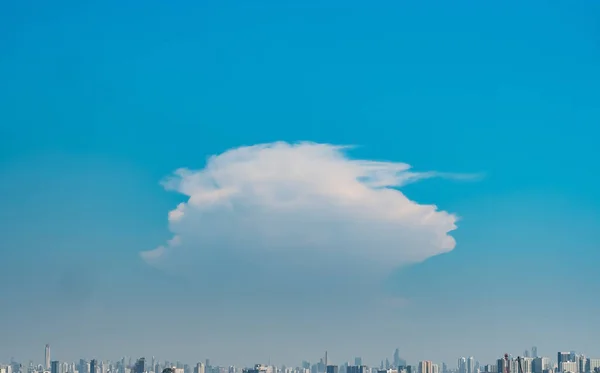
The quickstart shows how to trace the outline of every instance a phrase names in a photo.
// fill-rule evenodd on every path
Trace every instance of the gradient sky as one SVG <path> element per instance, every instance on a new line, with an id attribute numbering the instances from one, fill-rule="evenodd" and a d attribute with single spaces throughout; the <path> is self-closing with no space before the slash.
<path id="1" fill-rule="evenodd" d="M 518 354 L 536 344 L 540 353 L 554 358 L 557 350 L 575 350 L 600 358 L 600 275 L 600 201 L 599 182 L 600 94 L 600 3 L 593 1 L 385 1 L 374 4 L 354 0 L 261 1 L 23 1 L 1 1 L 0 8 L 0 315 L 0 362 L 14 357 L 42 362 L 44 343 L 51 343 L 55 359 L 110 358 L 133 355 L 194 362 L 209 358 L 217 364 L 244 365 L 268 361 L 297 365 L 303 359 L 316 360 L 327 348 L 334 363 L 362 356 L 370 366 L 391 355 L 396 346 L 412 364 L 423 358 L 454 365 L 458 356 L 471 355 L 485 364 L 505 352 Z M 197 282 L 146 265 L 139 254 L 165 243 L 171 237 L 166 214 L 186 198 L 165 190 L 158 182 L 178 168 L 202 169 L 208 157 L 236 147 L 277 141 L 359 145 L 348 154 L 359 159 L 405 162 L 422 171 L 482 174 L 479 180 L 428 179 L 402 187 L 402 193 L 417 203 L 434 204 L 459 216 L 455 250 L 388 273 L 379 290 L 400 302 L 373 306 L 359 287 L 349 298 L 336 296 L 361 274 L 353 268 L 346 279 L 328 282 L 327 297 L 307 303 L 281 293 L 278 298 L 240 296 L 221 285 L 198 287 Z M 198 266 L 198 272 L 225 271 L 231 284 L 241 283 L 249 274 L 245 268 L 223 261 L 224 268 Z"/>

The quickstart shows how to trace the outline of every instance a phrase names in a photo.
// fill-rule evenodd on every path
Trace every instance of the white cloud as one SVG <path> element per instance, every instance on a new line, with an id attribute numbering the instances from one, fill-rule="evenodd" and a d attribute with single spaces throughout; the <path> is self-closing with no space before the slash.
<path id="1" fill-rule="evenodd" d="M 163 182 L 164 187 L 190 197 L 169 213 L 169 224 L 174 236 L 167 244 L 140 254 L 147 263 L 168 270 L 194 275 L 200 268 L 235 265 L 262 265 L 283 276 L 293 267 L 297 274 L 327 272 L 331 280 L 352 270 L 370 277 L 374 273 L 385 273 L 398 266 L 421 261 L 454 248 L 456 242 L 449 233 L 456 228 L 457 217 L 432 205 L 422 205 L 410 200 L 397 188 L 420 179 L 434 177 L 467 178 L 471 175 L 442 174 L 435 172 L 413 172 L 408 164 L 349 159 L 346 154 L 347 147 L 310 143 L 291 144 L 279 142 L 233 149 L 209 158 L 203 170 L 180 169 Z M 264 276 L 263 286 L 272 276 Z"/>

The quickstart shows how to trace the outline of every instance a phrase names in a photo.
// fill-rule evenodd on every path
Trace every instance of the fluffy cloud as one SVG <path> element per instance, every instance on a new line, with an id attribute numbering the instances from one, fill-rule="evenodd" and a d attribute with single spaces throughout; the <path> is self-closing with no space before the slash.
<path id="1" fill-rule="evenodd" d="M 432 205 L 422 205 L 408 199 L 398 188 L 424 178 L 441 177 L 463 178 L 469 176 L 428 172 L 413 172 L 408 164 L 350 159 L 346 154 L 347 147 L 325 144 L 305 143 L 291 144 L 279 142 L 233 149 L 209 158 L 203 170 L 179 169 L 163 182 L 164 187 L 187 196 L 187 202 L 181 203 L 169 213 L 169 225 L 174 237 L 154 250 L 142 252 L 141 257 L 148 263 L 159 268 L 206 280 L 219 278 L 219 282 L 238 282 L 232 289 L 240 286 L 239 282 L 256 289 L 292 276 L 317 276 L 316 287 L 323 280 L 345 283 L 350 276 L 358 283 L 402 265 L 418 262 L 453 249 L 456 242 L 449 233 L 456 228 L 457 217 Z M 201 277 L 200 273 L 208 272 L 214 277 Z M 242 276 L 238 271 L 247 271 L 253 275 Z"/>

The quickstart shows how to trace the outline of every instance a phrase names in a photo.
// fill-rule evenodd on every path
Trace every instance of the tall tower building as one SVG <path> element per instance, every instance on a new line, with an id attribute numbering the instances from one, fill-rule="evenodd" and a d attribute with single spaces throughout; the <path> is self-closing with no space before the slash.
<path id="1" fill-rule="evenodd" d="M 421 361 L 419 364 L 419 373 L 433 373 L 433 363 L 430 361 Z"/>
<path id="2" fill-rule="evenodd" d="M 132 373 L 144 373 L 145 371 L 145 358 L 142 357 L 136 361 L 133 371 L 135 371 Z"/>
<path id="3" fill-rule="evenodd" d="M 532 371 L 535 373 L 543 373 L 543 371 L 549 369 L 550 366 L 548 358 L 540 357 L 538 357 L 533 359 L 532 367 Z"/>
<path id="4" fill-rule="evenodd" d="M 83 359 L 80 359 L 78 368 L 78 372 L 81 373 L 89 373 L 89 366 L 88 362 Z"/>
<path id="5" fill-rule="evenodd" d="M 394 352 L 393 359 L 393 364 L 396 368 L 402 365 L 400 361 L 400 353 L 398 348 L 396 348 Z"/>
<path id="6" fill-rule="evenodd" d="M 61 367 L 59 361 L 51 361 L 51 373 L 62 373 L 61 371 Z"/>
<path id="7" fill-rule="evenodd" d="M 457 368 L 458 366 L 458 373 L 467 373 L 467 365 L 466 358 L 462 357 L 460 359 L 459 357 Z"/>
<path id="8" fill-rule="evenodd" d="M 537 358 L 538 356 L 537 347 L 535 346 L 533 346 L 531 350 L 532 352 L 532 356 L 533 358 Z"/>
<path id="9" fill-rule="evenodd" d="M 362 365 L 359 366 L 357 365 L 353 366 L 348 366 L 347 369 L 347 373 L 366 373 L 368 372 L 368 368 L 366 366 Z"/>
<path id="10" fill-rule="evenodd" d="M 51 345 L 47 344 L 45 346 L 45 363 L 44 367 L 47 371 L 48 370 L 51 368 L 51 361 L 50 350 L 50 346 Z"/>
<path id="11" fill-rule="evenodd" d="M 98 370 L 98 365 L 97 360 L 93 359 L 94 360 L 91 360 L 89 365 L 90 367 L 89 372 L 92 373 L 99 373 Z"/>
<path id="12" fill-rule="evenodd" d="M 579 373 L 585 373 L 586 363 L 586 357 L 583 355 L 577 355 L 576 357 L 576 361 Z"/>
<path id="13" fill-rule="evenodd" d="M 586 365 L 585 372 L 587 373 L 591 372 L 592 373 L 596 372 L 596 370 L 600 370 L 600 359 L 596 359 L 588 358 L 586 360 Z"/>
<path id="14" fill-rule="evenodd" d="M 497 359 L 497 365 L 496 372 L 499 373 L 504 373 L 506 372 L 507 362 L 504 358 L 499 358 L 501 359 Z"/>
<path id="15" fill-rule="evenodd" d="M 327 365 L 326 369 L 326 373 L 338 373 L 338 366 L 336 365 Z"/>
<path id="16" fill-rule="evenodd" d="M 557 364 L 560 370 L 561 363 L 565 362 L 569 362 L 570 360 L 571 353 L 569 352 L 558 352 L 557 355 Z"/>
<path id="17" fill-rule="evenodd" d="M 467 373 L 475 373 L 475 362 L 473 357 L 469 357 L 466 362 L 467 364 L 466 369 Z"/>

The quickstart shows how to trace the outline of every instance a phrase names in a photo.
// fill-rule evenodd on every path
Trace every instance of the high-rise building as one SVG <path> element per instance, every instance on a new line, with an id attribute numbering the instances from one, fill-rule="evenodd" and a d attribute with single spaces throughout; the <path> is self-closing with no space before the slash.
<path id="1" fill-rule="evenodd" d="M 588 358 L 586 360 L 585 373 L 593 373 L 597 370 L 600 369 L 600 359 L 596 359 Z"/>
<path id="2" fill-rule="evenodd" d="M 196 364 L 195 373 L 205 373 L 205 367 L 203 363 L 199 362 Z"/>
<path id="3" fill-rule="evenodd" d="M 354 365 L 357 366 L 362 366 L 362 358 L 360 357 L 355 357 L 355 361 Z"/>
<path id="4" fill-rule="evenodd" d="M 572 361 L 562 361 L 559 366 L 559 372 L 566 373 L 577 373 L 577 363 Z"/>
<path id="5" fill-rule="evenodd" d="M 430 361 L 421 361 L 419 364 L 419 373 L 433 373 L 433 363 Z"/>
<path id="6" fill-rule="evenodd" d="M 99 373 L 98 370 L 98 365 L 97 360 L 93 359 L 90 361 L 89 368 L 90 366 L 89 372 L 92 373 Z"/>
<path id="7" fill-rule="evenodd" d="M 51 368 L 51 359 L 50 350 L 50 346 L 51 345 L 47 344 L 45 346 L 45 363 L 44 367 L 47 371 L 48 370 Z"/>
<path id="8" fill-rule="evenodd" d="M 524 357 L 526 358 L 522 358 L 522 362 L 521 364 L 523 372 L 524 373 L 533 373 L 533 358 L 529 357 Z M 517 364 L 517 370 L 518 368 L 518 362 Z"/>
<path id="9" fill-rule="evenodd" d="M 78 366 L 78 372 L 81 373 L 89 373 L 89 365 L 87 361 L 83 359 L 80 359 Z"/>
<path id="10" fill-rule="evenodd" d="M 347 373 L 368 373 L 369 371 L 369 370 L 366 366 L 362 365 L 359 366 L 357 365 L 353 366 L 348 366 L 347 369 Z"/>
<path id="11" fill-rule="evenodd" d="M 583 355 L 577 355 L 575 361 L 577 364 L 577 369 L 578 373 L 584 373 L 585 371 L 586 361 L 586 357 Z"/>
<path id="12" fill-rule="evenodd" d="M 396 348 L 394 352 L 393 359 L 393 364 L 396 368 L 404 364 L 401 364 L 400 359 L 400 353 L 398 348 Z"/>
<path id="13" fill-rule="evenodd" d="M 337 365 L 327 365 L 326 369 L 326 373 L 338 373 L 339 371 L 339 369 Z"/>
<path id="14" fill-rule="evenodd" d="M 133 371 L 132 373 L 144 373 L 145 371 L 145 358 L 143 357 L 137 360 L 134 366 Z M 183 368 L 178 368 L 181 369 Z"/>
<path id="15" fill-rule="evenodd" d="M 466 372 L 469 373 L 475 373 L 475 362 L 473 357 L 469 357 L 466 361 Z"/>
<path id="16" fill-rule="evenodd" d="M 570 361 L 571 353 L 569 352 L 558 352 L 557 355 L 557 364 L 559 369 L 560 369 L 561 363 Z"/>
<path id="17" fill-rule="evenodd" d="M 532 365 L 532 369 L 533 373 L 543 373 L 543 371 L 549 369 L 550 364 L 549 363 L 549 359 L 544 357 L 538 357 L 533 359 Z"/>
<path id="18" fill-rule="evenodd" d="M 467 373 L 467 363 L 466 358 L 462 357 L 458 359 L 457 369 L 458 367 L 458 373 Z"/>
<path id="19" fill-rule="evenodd" d="M 489 364 L 484 366 L 484 370 L 482 370 L 486 373 L 498 373 L 497 368 L 498 370 L 498 368 L 497 364 Z"/>
<path id="20" fill-rule="evenodd" d="M 503 358 L 499 358 L 501 359 L 497 359 L 497 367 L 496 372 L 499 373 L 505 373 L 506 371 L 506 365 L 507 367 L 506 360 Z"/>
<path id="21" fill-rule="evenodd" d="M 537 358 L 538 356 L 537 347 L 535 346 L 533 346 L 531 350 L 532 352 L 532 356 L 533 358 Z"/>
<path id="22" fill-rule="evenodd" d="M 59 361 L 51 361 L 51 373 L 62 373 L 61 370 L 61 366 Z"/>

